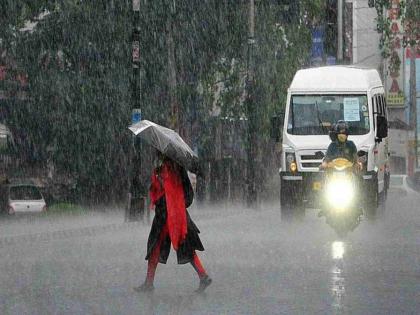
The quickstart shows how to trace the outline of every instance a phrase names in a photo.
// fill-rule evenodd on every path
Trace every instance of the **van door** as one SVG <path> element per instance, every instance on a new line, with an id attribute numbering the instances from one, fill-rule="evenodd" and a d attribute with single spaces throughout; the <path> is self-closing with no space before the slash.
<path id="1" fill-rule="evenodd" d="M 384 165 L 384 179 L 385 189 L 388 190 L 389 186 L 390 176 L 389 161 L 390 157 L 389 150 L 389 138 L 387 135 L 387 137 L 383 139 L 384 147 L 383 153 Z M 386 118 L 387 123 L 388 125 L 388 111 L 385 94 L 381 94 L 382 101 L 383 105 L 383 112 Z"/>
<path id="2" fill-rule="evenodd" d="M 384 138 L 381 142 L 376 142 L 373 153 L 374 153 L 374 164 L 377 169 L 378 179 L 378 192 L 382 192 L 385 186 L 385 172 L 387 167 L 388 159 L 388 138 Z M 376 117 L 379 115 L 387 117 L 385 100 L 382 90 L 381 92 L 377 91 L 379 92 L 374 92 L 372 102 L 373 104 L 375 136 L 377 131 L 378 127 L 376 123 Z"/>

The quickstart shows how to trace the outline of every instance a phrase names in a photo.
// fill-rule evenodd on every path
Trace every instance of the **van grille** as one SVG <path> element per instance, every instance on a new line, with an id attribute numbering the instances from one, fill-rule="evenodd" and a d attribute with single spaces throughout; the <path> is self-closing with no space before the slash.
<path id="1" fill-rule="evenodd" d="M 319 167 L 322 162 L 322 161 L 318 162 L 304 163 L 302 163 L 302 168 L 319 168 Z"/>
<path id="2" fill-rule="evenodd" d="M 322 151 L 318 151 L 314 153 L 316 154 L 311 155 L 305 154 L 306 155 L 301 155 L 301 160 L 322 160 L 324 157 L 325 155 Z"/>
<path id="3" fill-rule="evenodd" d="M 299 166 L 302 171 L 318 171 L 320 165 L 325 155 L 324 151 L 318 150 L 304 150 L 300 152 L 299 152 L 297 157 Z"/>

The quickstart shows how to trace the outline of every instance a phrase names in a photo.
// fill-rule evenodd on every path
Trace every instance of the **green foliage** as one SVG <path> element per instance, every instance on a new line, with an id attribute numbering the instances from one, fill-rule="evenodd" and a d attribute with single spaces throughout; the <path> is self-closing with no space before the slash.
<path id="1" fill-rule="evenodd" d="M 397 54 L 392 53 L 392 47 L 395 36 L 391 29 L 392 24 L 390 19 L 385 12 L 392 8 L 393 2 L 392 0 L 375 0 L 375 6 L 377 13 L 377 30 L 381 35 L 379 47 L 384 58 L 389 58 L 389 70 L 391 73 L 396 72 L 400 69 L 401 61 Z M 409 45 L 413 47 L 419 43 L 418 34 L 420 34 L 420 0 L 407 0 L 405 1 L 401 0 L 399 3 L 399 7 L 398 14 L 396 18 L 401 20 L 404 30 L 403 43 L 404 47 Z"/>
<path id="2" fill-rule="evenodd" d="M 48 207 L 47 211 L 42 213 L 43 216 L 62 215 L 80 215 L 88 213 L 88 209 L 84 207 L 75 204 L 69 203 L 58 203 Z"/>
<path id="3" fill-rule="evenodd" d="M 275 3 L 265 2 L 259 3 L 256 9 L 256 42 L 254 46 L 255 66 L 255 89 L 256 97 L 255 102 L 257 118 L 260 133 L 268 137 L 269 118 L 284 107 L 286 99 L 287 89 L 297 69 L 303 66 L 308 60 L 311 44 L 310 26 L 315 22 L 314 17 L 320 15 L 326 1 L 301 1 L 300 18 L 290 23 L 286 22 L 282 18 L 284 7 Z M 228 54 L 222 55 L 220 59 L 213 63 L 212 69 L 205 79 L 205 99 L 208 104 L 214 103 L 220 107 L 222 116 L 227 116 L 237 119 L 245 115 L 244 100 L 247 65 L 247 47 L 245 39 L 235 55 Z M 244 19 L 247 18 L 247 6 L 243 6 L 236 13 Z M 247 29 L 241 31 L 246 33 Z"/>
<path id="4" fill-rule="evenodd" d="M 24 130 L 32 145 L 30 159 L 43 162 L 51 159 L 60 172 L 64 172 L 75 178 L 80 189 L 85 195 L 103 193 L 121 185 L 122 174 L 127 164 L 124 160 L 129 138 L 124 132 L 130 120 L 129 89 L 129 44 L 126 30 L 130 28 L 127 18 L 130 12 L 128 7 L 94 5 L 72 1 L 60 2 L 60 8 L 52 11 L 48 17 L 39 22 L 33 33 L 23 33 L 16 43 L 16 59 L 29 76 L 30 96 L 29 102 L 12 108 L 10 122 L 16 130 Z M 117 177 L 121 182 L 114 182 Z"/>
<path id="5" fill-rule="evenodd" d="M 404 43 L 406 46 L 409 45 L 414 48 L 416 45 L 420 45 L 420 0 L 406 0 L 406 10 L 404 18 L 405 24 L 405 29 L 406 35 L 404 38 Z"/>
<path id="6" fill-rule="evenodd" d="M 385 12 L 392 8 L 392 0 L 375 0 L 375 6 L 377 13 L 377 29 L 381 36 L 379 46 L 381 54 L 384 58 L 389 58 L 389 70 L 391 73 L 399 70 L 401 63 L 401 61 L 398 55 L 392 53 L 392 46 L 396 35 L 392 32 L 391 27 L 392 25 L 390 17 L 387 16 Z M 409 0 L 405 1 L 401 0 L 399 3 L 399 9 L 396 18 L 401 20 L 404 30 L 404 34 L 403 45 L 405 46 L 409 45 L 414 46 L 418 41 L 417 37 L 420 32 L 420 0 Z"/>
<path id="7" fill-rule="evenodd" d="M 386 11 L 391 8 L 391 0 L 375 0 L 375 6 L 377 13 L 377 19 L 376 17 L 377 25 L 377 30 L 381 35 L 379 46 L 380 50 L 381 50 L 381 54 L 384 58 L 388 58 L 392 52 L 391 45 L 394 35 L 391 30 L 391 19 L 387 16 Z M 401 5 L 402 10 L 399 11 L 399 18 L 402 18 L 404 2 L 402 0 Z"/>
<path id="8" fill-rule="evenodd" d="M 28 73 L 30 97 L 29 101 L 11 106 L 8 122 L 15 130 L 19 130 L 28 139 L 20 154 L 27 154 L 27 161 L 53 162 L 57 171 L 75 179 L 80 196 L 103 201 L 113 192 L 118 195 L 125 188 L 128 169 L 128 154 L 131 138 L 127 130 L 132 106 L 131 36 L 133 14 L 130 0 L 89 1 L 69 0 L 7 1 L 1 10 L 1 25 L 6 31 L 2 38 L 13 55 L 18 67 Z M 183 124 L 191 126 L 194 140 L 206 153 L 212 142 L 210 111 L 215 103 L 221 109 L 221 115 L 236 118 L 246 115 L 244 104 L 248 51 L 248 6 L 246 1 L 185 1 L 160 0 L 156 1 L 142 1 L 139 20 L 141 65 L 140 92 L 143 117 L 166 125 L 170 114 L 169 102 L 167 33 L 170 28 L 174 40 L 177 87 L 174 92 L 179 105 Z M 296 16 L 291 20 L 286 19 L 284 6 L 277 1 L 256 1 L 256 42 L 254 46 L 255 66 L 254 98 L 256 120 L 262 140 L 268 140 L 269 117 L 282 109 L 285 103 L 287 88 L 296 70 L 306 64 L 311 44 L 310 27 L 322 20 L 326 0 L 302 0 L 294 7 Z M 37 18 L 42 11 L 50 14 L 39 21 L 33 32 L 17 32 L 26 20 Z M 216 94 L 215 86 L 220 88 Z"/>

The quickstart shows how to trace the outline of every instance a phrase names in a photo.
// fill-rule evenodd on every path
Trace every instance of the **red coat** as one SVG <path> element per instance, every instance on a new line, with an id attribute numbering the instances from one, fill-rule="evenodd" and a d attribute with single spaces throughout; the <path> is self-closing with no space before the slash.
<path id="1" fill-rule="evenodd" d="M 160 262 L 166 262 L 170 249 L 171 242 L 177 253 L 179 263 L 191 262 L 194 250 L 204 250 L 200 239 L 198 235 L 199 231 L 187 212 L 186 207 L 192 203 L 193 193 L 191 185 L 186 171 L 170 160 L 166 160 L 160 169 L 153 172 L 150 190 L 151 205 L 155 205 L 155 216 L 149 236 L 148 245 L 148 253 L 145 259 L 148 259 L 155 245 L 164 226 L 168 227 L 169 236 L 163 243 L 161 247 Z"/>

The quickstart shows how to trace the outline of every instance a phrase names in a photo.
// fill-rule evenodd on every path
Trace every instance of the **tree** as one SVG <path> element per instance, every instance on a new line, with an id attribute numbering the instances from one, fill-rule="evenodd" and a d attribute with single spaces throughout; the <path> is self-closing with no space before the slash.
<path id="1" fill-rule="evenodd" d="M 125 186 L 123 174 L 127 172 L 127 152 L 131 136 L 125 132 L 130 121 L 131 27 L 131 1 L 106 1 L 101 3 L 77 0 L 9 1 L 1 8 L 2 22 L 7 29 L 3 41 L 13 55 L 19 67 L 28 74 L 30 97 L 28 102 L 11 106 L 8 119 L 13 128 L 25 134 L 27 141 L 20 151 L 27 153 L 28 162 L 44 165 L 47 160 L 53 160 L 57 170 L 75 179 L 81 196 L 98 201 L 104 196 L 120 195 Z M 208 131 L 213 119 L 210 113 L 215 103 L 220 109 L 221 115 L 239 119 L 244 117 L 244 81 L 247 51 L 247 7 L 243 1 L 182 1 L 141 1 L 140 20 L 140 36 L 142 108 L 143 117 L 165 125 L 169 124 L 171 98 L 176 101 L 179 112 L 181 133 L 205 158 L 213 145 L 213 135 Z M 287 88 L 296 69 L 306 63 L 311 44 L 310 27 L 326 1 L 300 0 L 297 5 L 284 1 L 256 1 L 256 82 L 255 86 L 257 131 L 261 142 L 268 141 L 268 118 L 284 106 Z M 18 31 L 29 18 L 38 23 L 31 33 Z M 172 62 L 172 67 L 168 65 L 168 45 L 172 40 Z M 168 80 L 169 68 L 176 79 L 171 88 Z M 44 18 L 38 20 L 41 12 L 49 12 Z M 215 93 L 214 86 L 220 86 L 219 92 Z"/>
<path id="2" fill-rule="evenodd" d="M 97 196 L 104 195 L 106 191 L 118 191 L 121 186 L 119 182 L 114 180 L 124 167 L 124 153 L 127 143 L 123 133 L 129 121 L 128 88 L 129 51 L 128 47 L 127 26 L 128 6 L 111 2 L 106 5 L 96 5 L 72 1 L 58 2 L 48 17 L 40 21 L 33 32 L 18 33 L 15 45 L 15 58 L 28 74 L 30 90 L 30 99 L 28 103 L 12 108 L 10 120 L 15 129 L 24 130 L 32 145 L 30 161 L 44 163 L 48 159 L 52 159 L 58 170 L 74 177 L 81 191 L 88 196 Z"/>

